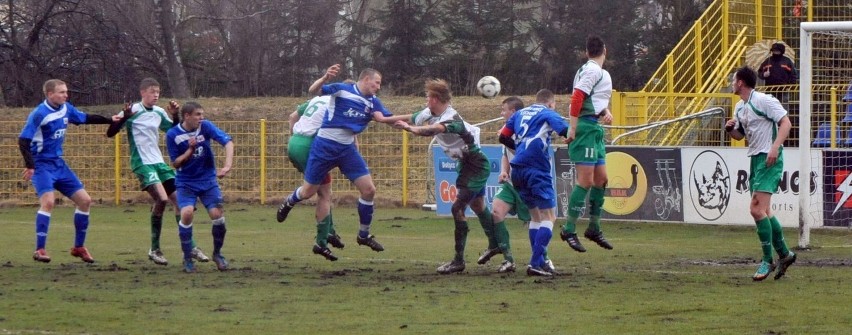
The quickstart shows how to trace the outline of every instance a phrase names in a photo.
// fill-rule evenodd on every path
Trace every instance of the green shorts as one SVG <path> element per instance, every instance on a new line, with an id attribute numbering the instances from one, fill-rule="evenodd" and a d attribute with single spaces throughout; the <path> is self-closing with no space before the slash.
<path id="1" fill-rule="evenodd" d="M 139 180 L 141 189 L 145 190 L 148 186 L 156 184 L 162 184 L 164 181 L 175 178 L 175 171 L 170 167 L 164 163 L 143 165 L 137 168 L 133 171 Z"/>
<path id="2" fill-rule="evenodd" d="M 486 185 L 490 172 L 490 164 L 487 158 L 482 151 L 466 154 L 458 161 L 457 168 L 458 176 L 456 182 L 456 187 L 469 189 L 473 194 L 477 194 L 483 191 Z"/>
<path id="3" fill-rule="evenodd" d="M 602 126 L 596 122 L 590 121 L 579 117 L 575 134 L 575 138 L 569 145 L 569 158 L 575 163 L 594 165 L 600 165 L 605 163 L 605 158 L 606 154 L 604 140 L 604 130 Z"/>
<path id="4" fill-rule="evenodd" d="M 528 208 L 525 203 L 521 200 L 520 196 L 511 183 L 507 182 L 501 185 L 501 187 L 494 196 L 494 200 L 498 199 L 510 206 L 509 214 L 515 214 L 522 221 L 529 222 L 531 219 Z"/>
<path id="5" fill-rule="evenodd" d="M 315 138 L 302 135 L 294 134 L 289 139 L 287 147 L 287 155 L 290 161 L 299 172 L 304 173 L 307 163 L 312 142 Z"/>
<path id="6" fill-rule="evenodd" d="M 774 164 L 770 167 L 766 167 L 766 161 L 767 153 L 762 153 L 752 156 L 751 155 L 749 184 L 751 193 L 760 192 L 772 194 L 777 193 L 778 187 L 783 171 L 783 147 L 779 152 L 778 158 Z"/>

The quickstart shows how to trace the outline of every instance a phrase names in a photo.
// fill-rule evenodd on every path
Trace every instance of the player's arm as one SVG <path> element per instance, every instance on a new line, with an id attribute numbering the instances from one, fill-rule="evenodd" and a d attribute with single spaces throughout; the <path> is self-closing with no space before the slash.
<path id="1" fill-rule="evenodd" d="M 181 107 L 179 103 L 177 101 L 171 100 L 173 101 L 169 101 L 169 103 L 166 109 L 169 114 L 170 114 L 172 121 L 172 127 L 174 127 L 180 124 L 180 112 L 179 112 Z"/>
<path id="2" fill-rule="evenodd" d="M 175 157 L 172 157 L 172 166 L 176 169 L 180 168 L 190 160 L 195 150 L 197 144 L 195 138 L 191 137 L 188 141 L 188 146 L 186 150 L 185 150 Z M 170 156 L 176 156 L 172 154 L 172 150 L 170 150 Z"/>
<path id="3" fill-rule="evenodd" d="M 778 129 L 777 136 L 770 149 L 769 153 L 767 154 L 766 165 L 771 167 L 776 162 L 779 155 L 780 148 L 789 135 L 790 130 L 792 126 L 788 116 L 784 115 L 778 122 Z"/>
<path id="4" fill-rule="evenodd" d="M 741 124 L 738 125 L 736 118 L 732 118 L 727 121 L 725 127 L 726 132 L 735 140 L 742 140 L 744 137 L 744 131 Z"/>
<path id="5" fill-rule="evenodd" d="M 501 156 L 500 173 L 498 177 L 498 182 L 503 183 L 509 181 L 510 163 L 508 157 L 507 151 L 510 149 L 504 148 L 503 154 Z"/>
<path id="6" fill-rule="evenodd" d="M 298 112 L 299 111 L 293 111 L 288 117 L 289 125 L 289 129 L 291 136 L 293 133 L 294 125 L 298 122 L 301 116 Z"/>
<path id="7" fill-rule="evenodd" d="M 92 114 L 86 113 L 86 118 L 84 122 L 82 123 L 87 124 L 112 124 L 113 122 L 112 117 L 108 118 L 97 114 Z"/>
<path id="8" fill-rule="evenodd" d="M 515 150 L 516 145 L 512 137 L 514 134 L 513 130 L 508 127 L 504 125 L 500 130 L 498 139 L 500 143 L 506 147 L 511 150 Z"/>
<path id="9" fill-rule="evenodd" d="M 571 97 L 571 102 L 569 108 L 569 130 L 566 137 L 566 143 L 570 143 L 575 138 L 576 134 L 576 128 L 581 110 L 584 102 L 588 97 L 587 93 L 578 88 L 575 88 Z"/>
<path id="10" fill-rule="evenodd" d="M 321 91 L 322 86 L 329 80 L 335 77 L 339 73 L 340 69 L 340 64 L 334 64 L 327 69 L 324 75 L 311 84 L 308 90 L 309 94 L 319 95 Z"/>
<path id="11" fill-rule="evenodd" d="M 400 120 L 393 125 L 397 128 L 405 130 L 419 136 L 433 136 L 442 133 L 446 132 L 447 128 L 444 124 L 438 123 L 429 125 L 419 126 L 412 126 L 404 121 Z"/>
<path id="12" fill-rule="evenodd" d="M 386 124 L 393 125 L 398 121 L 403 121 L 410 120 L 413 114 L 400 115 L 396 115 L 386 116 L 380 112 L 376 111 L 377 112 L 373 112 L 373 119 L 378 122 Z"/>
<path id="13" fill-rule="evenodd" d="M 229 141 L 224 145 L 225 151 L 225 163 L 222 168 L 218 170 L 217 175 L 218 178 L 222 178 L 226 176 L 230 171 L 232 169 L 234 153 L 234 145 L 233 141 Z"/>
<path id="14" fill-rule="evenodd" d="M 20 152 L 25 162 L 25 169 L 23 172 L 23 178 L 29 181 L 34 173 L 34 159 L 30 147 L 36 132 L 39 131 L 39 127 L 44 117 L 34 111 L 29 115 L 24 127 L 23 128 L 18 140 Z"/>
<path id="15" fill-rule="evenodd" d="M 128 119 L 134 115 L 130 104 L 128 102 L 120 113 L 112 117 L 112 122 L 106 133 L 107 137 L 111 138 L 121 131 L 122 127 Z"/>

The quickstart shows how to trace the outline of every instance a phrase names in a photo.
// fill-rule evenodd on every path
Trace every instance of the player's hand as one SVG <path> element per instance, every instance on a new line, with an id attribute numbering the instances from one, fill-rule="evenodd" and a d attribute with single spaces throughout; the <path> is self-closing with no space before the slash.
<path id="1" fill-rule="evenodd" d="M 27 181 L 31 180 L 32 177 L 34 173 L 34 169 L 26 168 L 23 172 L 22 177 L 23 175 L 23 179 Z"/>
<path id="2" fill-rule="evenodd" d="M 778 156 L 778 149 L 774 146 L 772 146 L 767 154 L 766 163 L 766 167 L 770 167 L 776 163 Z"/>
<path id="3" fill-rule="evenodd" d="M 407 130 L 410 126 L 406 122 L 402 120 L 398 120 L 391 126 L 396 129 Z"/>
<path id="4" fill-rule="evenodd" d="M 606 125 L 610 125 L 612 122 L 613 118 L 611 113 L 609 109 L 607 108 L 606 108 L 601 116 L 600 120 L 602 124 Z"/>
<path id="5" fill-rule="evenodd" d="M 763 74 L 764 77 L 769 77 L 770 75 L 770 71 L 767 69 Z"/>
<path id="6" fill-rule="evenodd" d="M 128 119 L 134 115 L 135 114 L 132 109 L 132 104 L 128 102 L 126 102 L 122 110 L 122 114 L 124 119 Z"/>
<path id="7" fill-rule="evenodd" d="M 500 173 L 498 177 L 498 182 L 502 184 L 508 182 L 510 179 L 509 175 L 506 173 Z"/>
<path id="8" fill-rule="evenodd" d="M 189 149 L 193 150 L 195 149 L 197 145 L 197 141 L 195 137 L 191 137 L 188 141 L 189 147 Z"/>
<path id="9" fill-rule="evenodd" d="M 120 115 L 116 114 L 111 117 L 111 119 L 113 123 L 121 121 L 123 117 Z"/>
<path id="10" fill-rule="evenodd" d="M 340 70 L 340 64 L 334 64 L 328 68 L 324 76 L 326 80 L 336 77 Z"/>
<path id="11" fill-rule="evenodd" d="M 726 132 L 730 132 L 734 130 L 735 124 L 736 123 L 735 119 L 730 119 L 726 121 L 725 128 Z"/>
<path id="12" fill-rule="evenodd" d="M 571 128 L 569 131 L 568 135 L 565 139 L 564 142 L 565 144 L 569 144 L 574 140 L 576 136 L 576 132 L 575 128 Z"/>
<path id="13" fill-rule="evenodd" d="M 168 103 L 167 107 L 167 111 L 171 114 L 173 114 L 173 115 L 178 113 L 181 106 L 180 105 L 177 101 L 172 100 Z"/>
<path id="14" fill-rule="evenodd" d="M 217 171 L 217 178 L 223 178 L 230 172 L 231 168 L 229 167 L 223 167 Z"/>

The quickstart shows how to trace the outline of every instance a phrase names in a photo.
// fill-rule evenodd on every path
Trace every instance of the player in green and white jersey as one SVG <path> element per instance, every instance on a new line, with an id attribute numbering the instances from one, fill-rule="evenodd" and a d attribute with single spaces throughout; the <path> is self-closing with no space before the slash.
<path id="1" fill-rule="evenodd" d="M 468 205 L 477 216 L 486 234 L 490 239 L 494 232 L 494 225 L 485 198 L 485 187 L 490 171 L 490 163 L 479 147 L 479 128 L 468 124 L 450 104 L 451 94 L 449 85 L 444 80 L 432 79 L 426 81 L 425 88 L 427 99 L 427 108 L 412 115 L 410 125 L 404 121 L 397 121 L 394 126 L 420 136 L 434 136 L 437 143 L 449 157 L 457 161 L 458 176 L 456 180 L 457 195 L 451 209 L 455 224 L 455 255 L 453 260 L 444 264 L 437 268 L 437 273 L 446 274 L 460 272 L 465 269 L 464 250 L 469 229 L 466 219 L 465 212 Z"/>
<path id="2" fill-rule="evenodd" d="M 160 85 L 154 78 L 146 78 L 141 81 L 139 86 L 141 101 L 132 105 L 128 104 L 123 111 L 113 117 L 113 123 L 107 131 L 107 137 L 113 137 L 124 127 L 128 135 L 128 139 L 131 169 L 139 180 L 141 189 L 147 192 L 154 201 L 151 212 L 151 247 L 147 255 L 155 264 L 164 265 L 169 264 L 161 251 L 160 238 L 162 227 L 162 218 L 167 204 L 171 203 L 175 208 L 175 218 L 178 223 L 180 218 L 175 195 L 175 171 L 165 163 L 160 147 L 160 131 L 166 131 L 178 123 L 178 112 L 179 106 L 173 100 L 169 104 L 170 116 L 163 108 L 156 106 L 160 93 Z M 198 248 L 193 239 L 192 244 L 193 249 L 192 254 L 195 259 L 202 262 L 210 261 L 208 257 Z"/>

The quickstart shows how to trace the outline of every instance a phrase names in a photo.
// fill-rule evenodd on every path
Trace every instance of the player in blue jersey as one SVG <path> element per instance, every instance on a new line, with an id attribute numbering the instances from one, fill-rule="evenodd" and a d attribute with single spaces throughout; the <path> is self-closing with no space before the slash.
<path id="1" fill-rule="evenodd" d="M 179 109 L 183 120 L 178 126 L 172 128 L 167 132 L 166 143 L 170 158 L 177 171 L 175 187 L 181 216 L 178 230 L 184 261 L 184 272 L 195 272 L 192 252 L 193 218 L 196 202 L 199 198 L 207 210 L 212 223 L 213 249 L 213 260 L 220 271 L 228 270 L 228 262 L 221 253 L 226 231 L 223 209 L 223 200 L 217 179 L 225 177 L 232 168 L 234 152 L 234 144 L 230 136 L 211 122 L 204 119 L 204 109 L 196 102 L 188 102 Z M 216 141 L 225 148 L 225 162 L 223 167 L 217 171 L 210 141 Z"/>
<path id="2" fill-rule="evenodd" d="M 564 137 L 568 135 L 569 126 L 553 109 L 555 105 L 555 97 L 551 91 L 544 89 L 537 93 L 535 103 L 514 113 L 507 121 L 500 133 L 500 142 L 515 151 L 515 156 L 511 161 L 511 181 L 530 211 L 531 219 L 529 233 L 533 251 L 527 271 L 528 276 L 551 276 L 552 272 L 545 270 L 546 262 L 544 255 L 552 235 L 553 224 L 555 220 L 556 195 L 554 190 L 549 149 L 551 142 L 551 131 Z M 534 230 L 532 226 L 539 226 Z"/>
<path id="3" fill-rule="evenodd" d="M 309 86 L 309 92 L 315 94 L 330 95 L 328 111 L 311 147 L 305 171 L 305 181 L 279 206 L 276 217 L 278 222 L 283 222 L 295 204 L 316 194 L 323 181 L 331 170 L 336 167 L 355 185 L 360 194 L 358 208 L 360 227 L 356 242 L 360 245 L 365 245 L 378 252 L 384 250 L 383 246 L 369 233 L 374 210 L 375 187 L 366 163 L 355 145 L 355 136 L 365 130 L 371 119 L 388 125 L 407 118 L 411 115 L 393 116 L 375 95 L 381 87 L 381 74 L 373 69 L 366 69 L 361 72 L 358 80 L 355 84 L 337 83 L 323 84 L 336 76 L 340 70 L 340 65 L 336 64 L 329 67 L 324 75 Z M 323 220 L 328 214 L 327 210 L 316 220 Z"/>
<path id="4" fill-rule="evenodd" d="M 74 202 L 76 206 L 74 217 L 75 235 L 74 247 L 70 250 L 70 254 L 88 263 L 95 261 L 84 245 L 89 223 L 89 212 L 92 199 L 77 176 L 66 164 L 63 158 L 63 145 L 68 124 L 111 124 L 111 119 L 98 115 L 83 113 L 67 102 L 68 94 L 67 84 L 57 78 L 44 82 L 43 89 L 46 99 L 31 112 L 19 136 L 19 147 L 25 163 L 23 178 L 31 181 L 39 198 L 40 206 L 36 216 L 36 249 L 33 255 L 33 260 L 48 263 L 51 259 L 45 249 L 51 215 L 55 202 L 55 190 L 59 192 Z"/>

